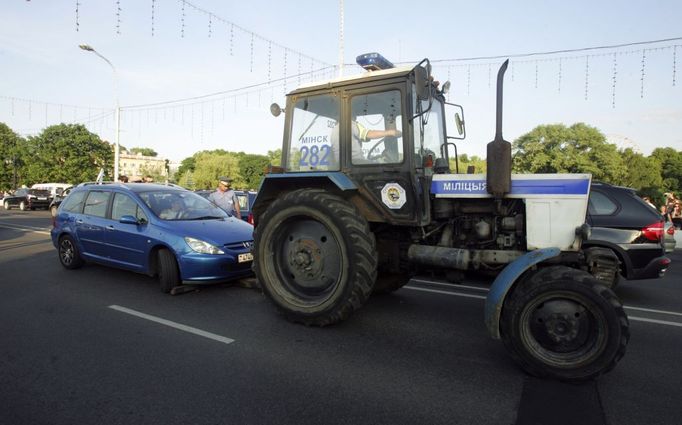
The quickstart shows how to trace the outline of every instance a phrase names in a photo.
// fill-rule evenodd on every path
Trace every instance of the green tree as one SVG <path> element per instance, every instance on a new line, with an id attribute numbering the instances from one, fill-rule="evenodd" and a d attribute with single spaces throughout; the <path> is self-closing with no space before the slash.
<path id="1" fill-rule="evenodd" d="M 228 152 L 217 153 L 214 151 L 204 151 L 195 155 L 196 165 L 194 172 L 192 174 L 192 178 L 194 185 L 197 189 L 211 189 L 217 187 L 219 176 L 227 176 L 233 179 L 232 187 L 243 187 L 245 182 L 240 175 L 239 162 L 236 156 Z"/>
<path id="2" fill-rule="evenodd" d="M 599 130 L 583 123 L 578 123 L 568 127 L 562 124 L 542 125 L 537 127 L 530 132 L 519 137 L 513 144 L 513 170 L 517 172 L 530 173 L 591 173 L 594 179 L 607 182 L 618 182 L 622 180 L 626 172 L 626 167 L 619 153 L 615 144 L 610 144 Z"/>
<path id="3" fill-rule="evenodd" d="M 18 172 L 17 168 L 20 164 L 18 158 L 20 147 L 25 141 L 5 124 L 0 122 L 0 191 L 15 189 L 18 182 L 14 180 Z"/>
<path id="4" fill-rule="evenodd" d="M 270 158 L 266 156 L 253 154 L 245 154 L 239 156 L 239 164 L 240 176 L 243 180 L 244 184 L 243 186 L 234 186 L 237 187 L 247 189 L 256 189 L 259 187 L 264 175 L 264 171 L 271 162 Z"/>
<path id="5" fill-rule="evenodd" d="M 267 152 L 267 156 L 269 159 L 270 163 L 274 166 L 281 166 L 282 164 L 282 150 L 280 149 L 276 149 L 276 150 Z"/>
<path id="6" fill-rule="evenodd" d="M 158 154 L 157 152 L 150 148 L 138 147 L 134 147 L 129 150 L 130 153 L 135 154 L 140 154 L 144 156 L 156 157 Z"/>
<path id="7" fill-rule="evenodd" d="M 56 182 L 77 183 L 85 181 L 93 181 L 98 175 L 100 168 L 105 169 L 105 176 L 110 176 L 109 172 L 113 169 L 113 151 L 111 146 L 100 139 L 98 135 L 90 132 L 82 125 L 60 124 L 45 128 L 39 135 L 28 139 L 25 148 L 22 153 L 24 166 L 24 179 L 23 183 L 28 185 L 41 182 Z"/>
<path id="8" fill-rule="evenodd" d="M 652 153 L 651 157 L 655 158 L 660 164 L 661 168 L 662 185 L 666 192 L 667 191 L 672 191 L 678 194 L 682 191 L 682 151 L 678 151 L 673 148 L 668 147 L 666 148 L 656 148 Z"/>
<path id="9" fill-rule="evenodd" d="M 624 164 L 627 164 L 627 172 L 620 181 L 616 181 L 615 183 L 640 190 L 644 188 L 661 187 L 662 182 L 661 173 L 661 164 L 654 158 L 650 157 L 646 157 L 639 153 L 635 152 L 630 148 L 620 151 Z"/>
<path id="10" fill-rule="evenodd" d="M 195 170 L 196 158 L 195 159 L 196 154 L 192 156 L 184 159 L 183 159 L 176 173 L 176 177 L 178 175 L 180 180 L 188 172 L 192 172 Z"/>
<path id="11" fill-rule="evenodd" d="M 485 173 L 487 168 L 486 160 L 479 157 L 475 155 L 470 157 L 466 154 L 458 154 L 458 161 L 459 168 L 455 167 L 455 159 L 451 157 L 450 160 L 450 169 L 453 174 L 458 170 L 461 174 L 467 173 L 468 167 L 473 166 L 475 173 Z"/>

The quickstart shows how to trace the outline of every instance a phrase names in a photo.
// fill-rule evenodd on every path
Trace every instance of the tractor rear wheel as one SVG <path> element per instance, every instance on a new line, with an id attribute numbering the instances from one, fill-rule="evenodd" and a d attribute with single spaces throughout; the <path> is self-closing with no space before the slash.
<path id="1" fill-rule="evenodd" d="M 324 190 L 308 188 L 290 192 L 273 202 L 260 218 L 254 232 L 255 248 L 254 270 L 266 294 L 289 320 L 309 325 L 322 326 L 333 324 L 345 319 L 354 311 L 361 307 L 370 295 L 377 273 L 377 259 L 375 239 L 366 220 L 354 206 L 343 199 Z"/>
<path id="2" fill-rule="evenodd" d="M 500 328 L 504 344 L 518 363 L 529 373 L 536 376 L 571 381 L 592 379 L 612 369 L 624 354 L 629 337 L 629 323 L 620 302 L 613 292 L 587 272 L 563 266 L 542 268 L 517 284 L 503 306 Z"/>

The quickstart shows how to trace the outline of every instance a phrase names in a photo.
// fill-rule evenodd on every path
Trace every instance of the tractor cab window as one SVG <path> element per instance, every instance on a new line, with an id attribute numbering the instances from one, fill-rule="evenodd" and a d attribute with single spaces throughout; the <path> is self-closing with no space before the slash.
<path id="1" fill-rule="evenodd" d="M 351 132 L 352 136 L 351 145 L 351 156 L 353 164 L 401 163 L 403 159 L 403 142 L 402 135 L 403 125 L 401 103 L 401 94 L 399 90 L 392 90 L 387 92 L 357 95 L 353 96 L 351 102 Z"/>
<path id="2" fill-rule="evenodd" d="M 299 98 L 294 105 L 288 151 L 287 171 L 319 171 L 340 170 L 338 141 L 339 101 L 335 95 L 321 95 Z"/>
<path id="3" fill-rule="evenodd" d="M 415 165 L 417 168 L 428 167 L 432 167 L 436 164 L 436 160 L 441 158 L 447 161 L 445 149 L 440 149 L 445 141 L 445 137 L 443 113 L 443 106 L 440 100 L 432 97 L 429 109 L 429 101 L 421 101 L 418 106 L 416 95 L 413 95 L 413 107 L 416 115 L 421 114 L 418 118 L 415 118 L 413 127 L 414 131 Z"/>

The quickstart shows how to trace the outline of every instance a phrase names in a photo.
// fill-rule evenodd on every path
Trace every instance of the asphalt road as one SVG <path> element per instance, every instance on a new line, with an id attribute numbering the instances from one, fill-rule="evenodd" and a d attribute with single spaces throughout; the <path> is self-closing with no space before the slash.
<path id="1" fill-rule="evenodd" d="M 488 338 L 483 321 L 484 284 L 474 283 L 455 286 L 426 279 L 413 280 L 407 287 L 391 295 L 374 297 L 345 323 L 326 328 L 310 328 L 286 322 L 259 291 L 226 284 L 203 287 L 198 291 L 176 296 L 162 295 L 154 278 L 91 264 L 73 272 L 62 268 L 49 238 L 49 212 L 0 211 L 0 424 L 496 424 L 564 423 L 603 424 L 682 424 L 682 249 L 672 254 L 673 263 L 664 279 L 624 282 L 617 291 L 626 305 L 631 324 L 631 338 L 626 355 L 613 371 L 592 384 L 572 385 L 529 378 L 515 365 L 500 342 Z"/>

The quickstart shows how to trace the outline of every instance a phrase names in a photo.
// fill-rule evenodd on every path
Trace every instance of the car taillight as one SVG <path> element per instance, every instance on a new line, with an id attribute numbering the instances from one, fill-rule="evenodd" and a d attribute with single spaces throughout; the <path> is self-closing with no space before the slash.
<path id="1" fill-rule="evenodd" d="M 674 236 L 675 231 L 675 227 L 674 226 L 670 226 L 667 230 L 666 233 L 672 236 Z"/>
<path id="2" fill-rule="evenodd" d="M 248 215 L 247 222 L 252 225 L 254 225 L 254 220 L 253 213 L 249 213 Z"/>
<path id="3" fill-rule="evenodd" d="M 647 226 L 642 229 L 642 235 L 649 240 L 659 242 L 663 239 L 664 221 L 660 221 L 655 223 L 654 223 Z"/>

